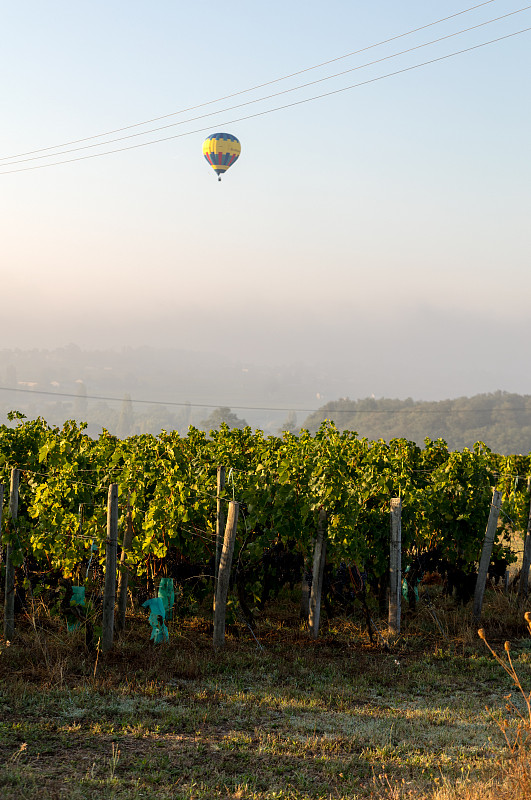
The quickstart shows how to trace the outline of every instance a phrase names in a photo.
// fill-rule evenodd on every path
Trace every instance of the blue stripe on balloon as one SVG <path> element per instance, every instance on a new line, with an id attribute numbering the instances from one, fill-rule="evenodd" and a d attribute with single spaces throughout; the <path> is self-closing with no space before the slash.
<path id="1" fill-rule="evenodd" d="M 220 140 L 238 142 L 239 140 L 234 135 L 227 133 L 222 132 L 218 132 L 210 135 L 205 141 L 212 140 Z"/>

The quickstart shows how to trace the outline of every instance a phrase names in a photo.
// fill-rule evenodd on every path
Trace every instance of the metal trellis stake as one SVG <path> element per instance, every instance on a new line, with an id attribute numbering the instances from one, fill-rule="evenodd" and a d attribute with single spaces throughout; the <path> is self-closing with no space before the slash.
<path id="1" fill-rule="evenodd" d="M 127 595 L 130 570 L 126 560 L 127 554 L 131 547 L 134 534 L 132 520 L 132 510 L 130 502 L 130 494 L 127 503 L 127 510 L 123 540 L 118 581 L 118 611 L 116 623 L 118 631 L 125 629 L 125 623 L 127 603 Z"/>
<path id="2" fill-rule="evenodd" d="M 106 558 L 104 591 L 103 606 L 102 633 L 101 641 L 102 651 L 106 652 L 112 649 L 114 629 L 114 614 L 116 595 L 116 573 L 117 551 L 118 509 L 118 484 L 110 484 L 108 494 L 107 523 Z"/>
<path id="3" fill-rule="evenodd" d="M 225 473 L 226 471 L 224 466 L 218 466 L 217 471 L 217 501 L 216 524 L 216 547 L 214 573 L 214 593 L 213 610 L 215 611 L 219 568 L 223 543 L 223 534 L 225 523 L 225 514 L 223 508 L 223 502 L 221 494 L 225 487 Z"/>
<path id="4" fill-rule="evenodd" d="M 15 597 L 13 551 L 14 547 L 12 542 L 6 541 L 6 548 L 5 600 L 4 611 L 4 636 L 6 640 L 13 640 L 15 628 L 14 619 L 14 605 Z M 19 469 L 13 468 L 11 474 L 9 508 L 9 514 L 12 525 L 12 533 L 14 533 L 18 516 L 18 505 L 20 474 Z"/>
<path id="5" fill-rule="evenodd" d="M 390 583 L 388 628 L 390 636 L 396 636 L 400 633 L 401 619 L 401 589 L 402 579 L 401 556 L 401 519 L 402 503 L 401 498 L 392 498 L 390 508 L 390 523 L 391 527 L 390 542 L 390 574 L 389 572 Z"/>
<path id="6" fill-rule="evenodd" d="M 528 596 L 529 572 L 531 564 L 531 500 L 526 533 L 524 541 L 523 558 L 519 584 L 518 597 L 518 607 L 521 609 Z"/>
<path id="7" fill-rule="evenodd" d="M 502 493 L 494 489 L 490 510 L 479 566 L 474 598 L 473 613 L 476 622 L 480 620 L 487 577 L 494 541 L 496 536 L 498 520 L 501 508 L 502 498 Z"/>
<path id="8" fill-rule="evenodd" d="M 321 602 L 327 543 L 326 512 L 324 509 L 320 509 L 319 513 L 316 538 L 315 542 L 313 566 L 312 581 L 309 606 L 309 618 L 308 618 L 310 634 L 313 638 L 317 638 L 319 633 Z"/>

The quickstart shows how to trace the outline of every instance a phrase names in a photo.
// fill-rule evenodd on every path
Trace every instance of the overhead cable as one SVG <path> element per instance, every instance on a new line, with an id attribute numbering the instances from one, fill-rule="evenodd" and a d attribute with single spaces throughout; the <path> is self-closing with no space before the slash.
<path id="1" fill-rule="evenodd" d="M 432 64 L 460 55 L 471 52 L 484 47 L 522 34 L 531 31 L 531 27 L 527 27 L 506 35 L 435 58 L 354 84 L 314 96 L 234 119 L 216 124 L 226 126 L 297 106 L 335 95 L 363 86 L 367 85 Z M 49 163 L 0 171 L 1 175 L 46 168 L 94 158 L 135 149 L 200 133 L 210 130 L 212 126 L 205 127 L 145 142 L 105 151 Z M 7 164 L 3 166 L 11 166 Z"/>
<path id="2" fill-rule="evenodd" d="M 531 4 L 501 16 L 432 40 L 357 66 L 302 84 L 251 100 L 221 109 L 140 132 L 130 134 L 101 142 L 94 143 L 56 152 L 52 154 L 31 155 L 17 160 L 12 160 L 7 164 L 0 164 L 0 168 L 26 162 L 52 158 L 80 151 L 97 148 L 117 142 L 140 137 L 209 117 L 215 114 L 229 112 L 250 105 L 259 103 L 340 77 L 349 73 L 390 60 L 420 49 L 433 45 L 454 37 L 477 29 L 530 9 Z"/>
<path id="3" fill-rule="evenodd" d="M 102 133 L 23 153 L 16 154 L 11 156 L 0 157 L 0 161 L 7 161 L 36 153 L 57 149 L 97 138 L 101 138 L 155 122 L 225 100 L 260 89 L 265 87 L 291 78 L 367 51 L 442 23 L 490 4 L 497 0 L 486 0 L 486 1 L 450 15 L 362 48 L 286 75 L 224 96 L 183 109 L 126 126 L 118 128 Z"/>
<path id="4" fill-rule="evenodd" d="M 115 397 L 99 395 L 90 395 L 34 389 L 26 389 L 0 386 L 0 392 L 14 392 L 33 395 L 43 395 L 56 398 L 71 398 L 79 401 L 92 400 L 110 402 L 152 405 L 170 407 L 219 409 L 226 408 L 249 411 L 289 412 L 333 414 L 345 413 L 351 415 L 368 413 L 393 414 L 411 411 L 417 412 L 441 414 L 445 411 L 439 407 L 433 408 L 424 408 L 417 405 L 393 409 L 383 409 L 377 408 L 359 409 L 355 407 L 358 401 L 350 401 L 354 407 L 342 409 L 333 409 L 322 406 L 318 408 L 304 408 L 271 406 L 267 407 L 220 403 L 187 402 L 140 399 L 125 397 Z M 447 409 L 452 413 L 523 412 L 531 413 L 531 407 L 522 406 L 504 407 L 497 406 L 493 408 L 457 408 Z M 424 401 L 425 405 L 448 403 L 452 405 L 455 401 L 450 400 L 446 401 Z"/>

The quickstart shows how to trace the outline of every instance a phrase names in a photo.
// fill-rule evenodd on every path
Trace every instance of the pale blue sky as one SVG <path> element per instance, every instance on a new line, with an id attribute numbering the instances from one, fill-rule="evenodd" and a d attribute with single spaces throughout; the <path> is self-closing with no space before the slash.
<path id="1" fill-rule="evenodd" d="M 213 116 L 99 149 L 104 150 L 205 128 L 203 132 L 120 153 L 46 168 L 0 175 L 0 248 L 3 276 L 1 338 L 4 347 L 49 347 L 74 342 L 82 346 L 158 345 L 229 352 L 238 360 L 327 364 L 337 378 L 359 376 L 359 396 L 370 394 L 428 399 L 501 389 L 531 393 L 529 359 L 531 276 L 531 105 L 530 101 L 531 31 L 453 58 L 292 108 L 230 124 L 230 120 L 390 73 L 531 26 L 531 9 L 484 27 L 297 92 L 227 112 L 226 107 L 354 67 L 525 7 L 525 0 L 497 0 L 441 24 L 262 90 L 120 134 L 134 133 L 213 111 Z M 2 120 L 0 158 L 98 134 L 212 100 L 366 47 L 476 5 L 472 0 L 397 0 L 245 3 L 137 1 L 0 0 L 2 43 L 0 54 Z M 228 130 L 242 141 L 242 156 L 220 183 L 200 152 L 204 137 L 215 130 Z M 45 163 L 3 161 L 0 172 Z M 54 158 L 58 161 L 100 151 L 95 148 Z"/>

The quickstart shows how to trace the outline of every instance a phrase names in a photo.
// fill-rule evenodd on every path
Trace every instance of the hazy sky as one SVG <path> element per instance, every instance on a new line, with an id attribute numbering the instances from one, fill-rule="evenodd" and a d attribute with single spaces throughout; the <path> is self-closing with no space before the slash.
<path id="1" fill-rule="evenodd" d="M 523 8 L 526 2 L 500 0 L 377 47 L 370 46 L 477 5 L 471 0 L 329 0 L 183 3 L 167 0 L 14 0 L 1 2 L 0 248 L 2 268 L 1 344 L 5 347 L 160 345 L 227 352 L 239 360 L 327 364 L 338 379 L 358 377 L 359 397 L 370 394 L 430 399 L 498 390 L 531 393 L 530 341 L 531 255 L 531 31 L 416 69 L 269 114 L 263 111 L 367 81 L 531 27 L 531 9 L 370 66 L 363 65 Z M 202 156 L 202 139 L 218 130 L 234 133 L 242 143 L 242 156 L 220 183 Z M 251 92 L 180 114 L 175 113 L 370 47 L 362 52 Z M 9 157 L 94 136 L 158 117 L 166 119 L 53 150 L 13 158 Z M 40 169 L 16 171 L 170 137 L 168 141 Z M 354 71 L 268 100 L 260 98 L 346 70 Z M 111 144 L 107 140 L 143 133 Z"/>

